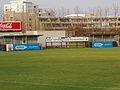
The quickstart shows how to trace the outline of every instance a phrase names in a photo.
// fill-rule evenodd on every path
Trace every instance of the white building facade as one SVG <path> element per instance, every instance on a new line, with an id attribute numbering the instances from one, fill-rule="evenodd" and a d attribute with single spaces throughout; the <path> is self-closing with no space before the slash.
<path id="1" fill-rule="evenodd" d="M 53 10 L 49 9 L 47 9 L 39 8 L 39 6 L 34 4 L 33 2 L 26 0 L 11 0 L 10 3 L 4 5 L 4 14 L 7 14 L 9 12 L 22 13 L 38 14 L 38 16 L 53 16 L 54 14 Z"/>
<path id="2" fill-rule="evenodd" d="M 5 4 L 4 7 L 4 13 L 11 11 L 13 12 L 20 13 L 24 13 L 22 12 L 27 13 L 37 13 L 38 9 L 38 6 L 33 4 L 32 2 L 25 0 L 12 0 L 12 2 L 11 0 L 9 4 Z"/>

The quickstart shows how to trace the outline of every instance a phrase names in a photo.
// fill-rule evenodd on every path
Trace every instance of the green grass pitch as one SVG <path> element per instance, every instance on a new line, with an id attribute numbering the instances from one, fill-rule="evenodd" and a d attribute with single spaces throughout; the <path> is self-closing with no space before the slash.
<path id="1" fill-rule="evenodd" d="M 120 48 L 118 47 L 116 48 L 82 48 L 62 49 L 50 49 L 34 51 L 22 51 L 4 52 L 0 51 L 0 90 L 119 90 L 120 88 Z"/>

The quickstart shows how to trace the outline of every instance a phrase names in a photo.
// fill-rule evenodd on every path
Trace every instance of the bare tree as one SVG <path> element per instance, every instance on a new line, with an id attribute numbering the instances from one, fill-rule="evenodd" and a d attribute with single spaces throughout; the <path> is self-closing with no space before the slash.
<path id="1" fill-rule="evenodd" d="M 74 8 L 75 15 L 76 13 L 77 15 L 81 13 L 79 12 L 81 12 L 79 7 L 78 7 Z"/>
<path id="2" fill-rule="evenodd" d="M 57 11 L 57 16 L 61 17 L 65 17 L 64 16 L 69 14 L 69 9 L 65 8 L 61 8 L 57 9 L 56 13 Z"/>
<path id="3" fill-rule="evenodd" d="M 54 7 L 53 12 L 55 17 L 57 15 L 57 11 Z"/>
<path id="4" fill-rule="evenodd" d="M 109 8 L 104 8 L 104 13 L 106 17 L 108 16 L 109 12 Z"/>
<path id="5" fill-rule="evenodd" d="M 103 9 L 101 7 L 97 7 L 95 11 L 98 16 L 102 16 L 103 12 L 102 13 Z"/>
<path id="6" fill-rule="evenodd" d="M 116 17 L 117 17 L 118 13 L 119 12 L 119 8 L 118 4 L 114 3 L 113 2 L 113 7 L 112 7 L 115 18 Z M 115 21 L 115 26 L 117 31 L 117 26 L 116 28 L 117 24 Z M 117 22 L 117 18 L 116 19 Z"/>
<path id="7" fill-rule="evenodd" d="M 66 8 L 61 8 L 61 11 L 63 18 L 66 14 Z"/>
<path id="8" fill-rule="evenodd" d="M 117 3 L 113 3 L 112 9 L 113 11 L 114 16 L 116 17 L 117 16 L 119 11 L 119 7 Z"/>
<path id="9" fill-rule="evenodd" d="M 67 13 L 65 14 L 69 15 L 70 13 L 70 11 L 68 7 L 67 9 Z"/>
<path id="10" fill-rule="evenodd" d="M 88 12 L 94 15 L 95 13 L 95 9 L 93 8 L 88 8 Z"/>
<path id="11" fill-rule="evenodd" d="M 61 17 L 61 9 L 57 9 L 57 16 Z"/>
<path id="12" fill-rule="evenodd" d="M 117 18 L 119 11 L 119 7 L 117 3 L 113 3 L 113 7 L 112 7 L 115 18 L 116 16 L 115 21 L 115 29 L 118 33 L 119 31 L 117 30 L 119 30 L 117 26 L 118 26 L 118 18 Z"/>

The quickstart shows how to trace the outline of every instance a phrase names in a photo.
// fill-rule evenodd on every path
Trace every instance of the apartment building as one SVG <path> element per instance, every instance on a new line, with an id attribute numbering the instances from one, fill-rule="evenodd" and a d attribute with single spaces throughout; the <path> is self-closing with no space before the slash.
<path id="1" fill-rule="evenodd" d="M 10 3 L 4 5 L 4 14 L 5 14 L 10 11 L 12 12 L 21 13 L 37 13 L 38 7 L 37 5 L 33 4 L 33 3 L 26 0 L 13 0 L 11 1 L 10 2 Z"/>
<path id="2" fill-rule="evenodd" d="M 4 13 L 3 20 L 6 21 L 21 21 L 22 23 L 22 32 L 25 33 L 26 31 L 39 30 L 40 30 L 39 18 L 38 20 L 38 18 L 42 16 L 42 17 L 45 16 L 43 17 L 47 16 L 46 17 L 52 16 L 54 15 L 54 11 L 51 9 L 47 9 L 39 8 L 38 5 L 36 5 L 30 1 L 26 0 L 11 0 L 9 3 L 4 5 Z"/>
<path id="3" fill-rule="evenodd" d="M 39 8 L 39 6 L 34 4 L 33 2 L 26 0 L 11 0 L 9 3 L 4 5 L 4 15 L 10 12 L 21 13 L 38 14 L 36 15 L 41 16 L 50 16 L 54 15 L 54 11 L 51 9 L 47 9 Z"/>

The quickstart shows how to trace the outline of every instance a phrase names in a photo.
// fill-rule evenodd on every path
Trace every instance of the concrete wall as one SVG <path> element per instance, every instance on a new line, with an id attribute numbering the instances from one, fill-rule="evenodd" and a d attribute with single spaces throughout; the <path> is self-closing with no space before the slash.
<path id="1" fill-rule="evenodd" d="M 23 33 L 21 32 L 9 32 L 5 31 L 7 32 L 0 32 L 0 36 L 9 35 L 21 35 Z"/>
<path id="2" fill-rule="evenodd" d="M 39 31 L 38 33 L 43 35 L 42 37 L 39 37 L 38 42 L 42 43 L 42 45 L 43 47 L 46 47 L 46 43 L 45 43 L 46 41 L 45 41 L 46 40 L 46 37 L 66 37 L 66 31 Z M 58 43 L 58 45 L 60 45 L 60 43 Z M 57 43 L 56 44 L 57 44 Z"/>
<path id="3" fill-rule="evenodd" d="M 35 34 L 33 35 L 41 35 L 43 36 L 39 36 L 38 40 L 39 41 L 37 42 L 42 44 L 42 47 L 46 47 L 46 40 L 45 42 L 47 36 L 48 37 L 66 37 L 66 31 L 27 31 L 27 34 L 31 35 Z M 57 44 L 60 45 L 60 43 Z"/>

